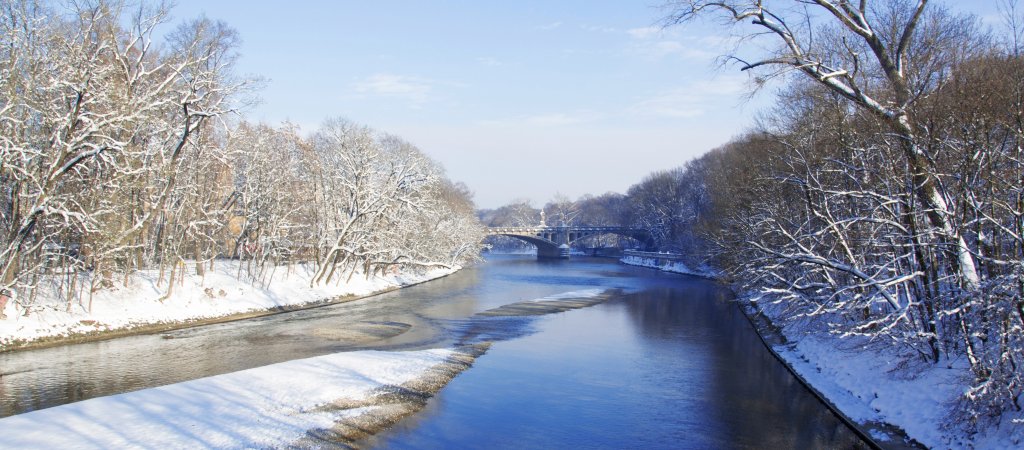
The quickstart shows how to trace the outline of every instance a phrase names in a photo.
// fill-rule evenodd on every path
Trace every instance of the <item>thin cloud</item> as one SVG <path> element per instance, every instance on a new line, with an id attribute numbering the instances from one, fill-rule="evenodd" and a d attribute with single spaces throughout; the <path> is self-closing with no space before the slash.
<path id="1" fill-rule="evenodd" d="M 476 59 L 479 64 L 486 66 L 495 67 L 503 66 L 504 63 L 497 59 L 493 57 L 479 57 Z"/>
<path id="2" fill-rule="evenodd" d="M 686 88 L 679 88 L 661 92 L 656 95 L 640 101 L 628 108 L 629 114 L 640 116 L 653 116 L 671 118 L 691 118 L 703 115 L 705 112 L 704 105 L 699 95 Z"/>
<path id="3" fill-rule="evenodd" d="M 592 25 L 588 25 L 584 24 L 579 27 L 585 31 L 601 33 L 618 33 L 619 31 L 617 28 L 605 26 Z"/>
<path id="4" fill-rule="evenodd" d="M 550 113 L 546 114 L 542 114 L 526 117 L 524 121 L 532 125 L 543 126 L 559 126 L 577 124 L 589 121 L 586 117 L 578 114 L 556 113 Z"/>
<path id="5" fill-rule="evenodd" d="M 647 27 L 635 28 L 627 30 L 627 34 L 629 34 L 632 38 L 637 39 L 650 39 L 661 36 L 664 30 L 661 27 L 649 26 Z"/>
<path id="6" fill-rule="evenodd" d="M 353 89 L 360 94 L 390 97 L 408 100 L 416 107 L 428 101 L 433 88 L 431 82 L 420 78 L 384 73 L 372 75 L 353 84 Z"/>
<path id="7" fill-rule="evenodd" d="M 494 120 L 483 120 L 476 122 L 481 125 L 508 128 L 517 127 L 556 127 L 583 124 L 593 122 L 601 119 L 602 115 L 594 111 L 586 110 L 580 110 L 573 112 L 555 112 L 526 115 L 513 118 Z"/>
<path id="8" fill-rule="evenodd" d="M 722 97 L 731 98 L 741 94 L 744 89 L 745 77 L 738 76 L 722 77 L 718 80 L 697 82 L 687 85 L 664 90 L 646 98 L 641 99 L 627 108 L 627 114 L 644 117 L 678 118 L 692 118 L 702 116 L 710 109 L 720 105 Z"/>
<path id="9" fill-rule="evenodd" d="M 630 51 L 635 54 L 651 60 L 658 60 L 666 58 L 675 57 L 690 59 L 701 59 L 711 61 L 723 52 L 709 51 L 707 47 L 679 41 L 669 40 L 660 40 L 656 41 L 644 41 L 635 43 L 630 47 Z"/>
<path id="10" fill-rule="evenodd" d="M 562 26 L 564 22 L 558 21 L 547 24 L 538 26 L 535 28 L 542 30 L 553 30 L 558 28 Z"/>
<path id="11" fill-rule="evenodd" d="M 629 49 L 631 53 L 650 59 L 656 60 L 671 57 L 679 57 L 691 59 L 706 59 L 710 60 L 723 53 L 726 45 L 730 42 L 729 38 L 684 35 L 677 29 L 667 29 L 656 26 L 635 28 L 625 31 L 632 39 Z"/>

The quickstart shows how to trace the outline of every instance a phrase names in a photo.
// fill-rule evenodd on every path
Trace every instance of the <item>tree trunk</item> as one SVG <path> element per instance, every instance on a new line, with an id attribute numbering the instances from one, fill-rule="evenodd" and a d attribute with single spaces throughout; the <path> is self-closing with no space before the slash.
<path id="1" fill-rule="evenodd" d="M 953 213 L 946 201 L 946 197 L 932 168 L 931 163 L 921 147 L 917 143 L 912 127 L 905 112 L 892 121 L 892 126 L 899 136 L 901 148 L 908 160 L 916 195 L 926 209 L 925 213 L 931 225 L 938 230 L 944 244 L 953 246 L 955 255 L 950 261 L 954 273 L 958 274 L 961 286 L 969 292 L 974 292 L 979 288 L 980 282 L 973 256 L 963 236 L 952 224 Z"/>

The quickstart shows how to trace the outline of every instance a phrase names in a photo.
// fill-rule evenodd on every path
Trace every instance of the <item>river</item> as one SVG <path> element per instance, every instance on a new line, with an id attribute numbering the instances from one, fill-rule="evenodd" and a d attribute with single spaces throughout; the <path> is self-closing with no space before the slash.
<path id="1" fill-rule="evenodd" d="M 490 256 L 489 261 L 440 280 L 349 303 L 249 320 L 156 334 L 0 355 L 0 417 L 91 398 L 146 388 L 295 359 L 355 349 L 410 350 L 484 341 L 495 342 L 488 353 L 433 398 L 424 410 L 363 444 L 383 448 L 535 448 L 539 447 L 658 448 L 852 448 L 863 444 L 766 351 L 726 290 L 706 280 L 616 264 L 613 260 L 581 258 L 568 261 L 538 261 L 529 256 Z M 569 292 L 600 289 L 613 293 L 608 301 L 590 307 L 545 315 L 481 317 L 478 313 L 510 304 Z"/>

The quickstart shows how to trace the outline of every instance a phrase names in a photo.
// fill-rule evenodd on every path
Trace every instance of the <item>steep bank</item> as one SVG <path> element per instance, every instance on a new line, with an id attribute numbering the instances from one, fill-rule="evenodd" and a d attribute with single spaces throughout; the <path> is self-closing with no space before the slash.
<path id="1" fill-rule="evenodd" d="M 1023 413 L 1006 413 L 995 423 L 986 424 L 983 418 L 974 418 L 978 423 L 951 422 L 951 415 L 957 414 L 959 403 L 967 391 L 972 375 L 967 361 L 946 359 L 937 363 L 925 362 L 886 343 L 861 336 L 844 336 L 832 333 L 771 325 L 785 340 L 771 347 L 789 367 L 844 414 L 870 433 L 873 438 L 885 447 L 900 448 L 919 444 L 929 448 L 982 449 L 1019 448 L 1024 442 L 1024 427 L 1020 423 Z M 780 305 L 762 304 L 755 298 L 741 298 L 740 302 L 745 313 L 763 317 L 771 323 L 783 323 L 786 312 Z"/>
<path id="2" fill-rule="evenodd" d="M 951 361 L 938 365 L 912 362 L 882 343 L 824 333 L 789 329 L 775 325 L 786 312 L 771 305 L 759 305 L 757 298 L 739 298 L 741 308 L 772 352 L 804 383 L 841 416 L 849 420 L 882 448 L 918 448 L 922 445 L 931 448 L 1015 448 L 1023 443 L 1021 426 L 1006 417 L 1001 423 L 974 434 L 968 434 L 958 427 L 947 427 L 946 420 L 948 413 L 956 408 L 956 403 L 966 385 L 963 381 L 969 374 L 964 361 Z M 645 265 L 660 270 L 659 265 Z"/>

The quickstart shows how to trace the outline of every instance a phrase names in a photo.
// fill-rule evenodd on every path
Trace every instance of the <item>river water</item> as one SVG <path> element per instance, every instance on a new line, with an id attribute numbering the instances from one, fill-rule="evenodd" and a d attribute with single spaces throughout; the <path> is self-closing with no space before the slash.
<path id="1" fill-rule="evenodd" d="M 353 302 L 280 315 L 159 334 L 0 355 L 0 417 L 71 402 L 245 369 L 300 358 L 356 349 L 401 350 L 444 347 L 466 342 L 493 341 L 492 349 L 432 399 L 424 410 L 363 444 L 383 448 L 537 448 L 586 447 L 609 448 L 850 448 L 862 446 L 861 442 L 770 355 L 724 289 L 706 280 L 620 265 L 611 260 L 579 258 L 568 261 L 538 261 L 529 256 L 491 256 L 488 262 L 436 281 Z M 481 317 L 476 314 L 512 303 L 595 288 L 614 293 L 609 301 L 586 308 L 539 316 Z"/>

